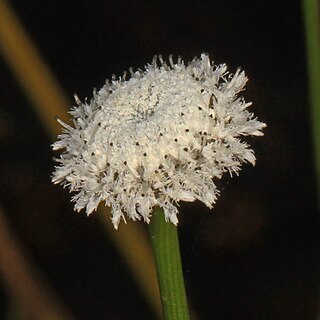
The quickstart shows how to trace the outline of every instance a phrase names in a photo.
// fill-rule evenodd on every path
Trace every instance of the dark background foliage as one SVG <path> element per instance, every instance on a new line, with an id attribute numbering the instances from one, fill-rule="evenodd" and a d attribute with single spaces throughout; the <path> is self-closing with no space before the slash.
<path id="1" fill-rule="evenodd" d="M 239 65 L 245 70 L 250 80 L 244 93 L 245 99 L 253 101 L 252 111 L 268 124 L 264 137 L 250 140 L 256 151 L 258 161 L 256 167 L 245 166 L 239 177 L 232 179 L 225 177 L 221 182 L 221 197 L 212 212 L 199 204 L 183 204 L 180 216 L 180 234 L 185 275 L 190 303 L 200 319 L 240 320 L 259 319 L 315 319 L 319 309 L 319 255 L 320 235 L 311 147 L 302 15 L 300 1 L 231 1 L 191 2 L 134 0 L 130 1 L 61 1 L 11 0 L 12 5 L 71 100 L 75 91 L 82 99 L 91 97 L 93 87 L 100 88 L 113 73 L 120 75 L 129 67 L 138 68 L 151 60 L 154 54 L 181 56 L 186 62 L 206 51 L 217 64 L 225 62 L 233 72 Z M 95 215 L 88 217 L 73 212 L 67 191 L 50 183 L 50 176 L 53 169 L 51 142 L 42 124 L 4 62 L 0 59 L 0 147 L 1 201 L 20 239 L 29 250 L 64 302 L 76 315 L 78 319 L 153 319 L 152 313 L 115 248 L 105 235 Z M 2 290 L 3 312 L 7 309 L 6 293 Z"/>

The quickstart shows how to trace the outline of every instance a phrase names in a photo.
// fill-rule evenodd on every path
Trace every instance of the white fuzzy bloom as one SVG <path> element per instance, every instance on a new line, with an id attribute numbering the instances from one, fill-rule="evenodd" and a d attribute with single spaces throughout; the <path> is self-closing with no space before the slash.
<path id="1" fill-rule="evenodd" d="M 76 192 L 72 199 L 75 203 L 75 210 L 86 208 L 87 215 L 96 210 L 100 202 L 112 207 L 112 221 L 116 229 L 126 214 L 132 220 L 142 219 L 149 222 L 153 206 L 163 207 L 166 220 L 178 224 L 176 204 L 180 201 L 191 201 L 200 200 L 211 209 L 217 198 L 218 191 L 213 180 L 222 178 L 223 172 L 238 173 L 243 162 L 255 163 L 254 153 L 248 144 L 240 140 L 241 136 L 260 136 L 265 125 L 257 120 L 247 109 L 252 103 L 246 103 L 242 97 L 238 97 L 238 93 L 243 90 L 247 79 L 243 71 L 237 70 L 233 75 L 228 73 L 225 64 L 214 66 L 210 61 L 208 55 L 202 53 L 200 59 L 196 58 L 186 66 L 180 58 L 175 64 L 170 56 L 169 66 L 160 56 L 146 66 L 144 71 L 131 71 L 131 78 L 127 81 L 124 76 L 118 80 L 107 81 L 100 91 L 95 92 L 90 102 L 81 103 L 76 96 L 77 106 L 71 110 L 74 128 L 60 121 L 65 130 L 53 145 L 53 150 L 64 149 L 53 175 L 53 182 L 68 186 L 71 192 Z M 160 66 L 156 63 L 159 58 Z"/>

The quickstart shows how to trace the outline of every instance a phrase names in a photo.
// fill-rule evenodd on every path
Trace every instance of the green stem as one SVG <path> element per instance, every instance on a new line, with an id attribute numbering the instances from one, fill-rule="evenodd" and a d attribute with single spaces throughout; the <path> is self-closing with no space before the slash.
<path id="1" fill-rule="evenodd" d="M 314 153 L 314 163 L 317 175 L 318 193 L 320 192 L 320 9 L 319 0 L 303 0 L 303 7 L 305 27 L 306 54 L 308 66 L 309 87 L 311 110 L 311 119 Z M 320 195 L 319 200 L 320 202 Z"/>
<path id="2" fill-rule="evenodd" d="M 163 307 L 164 318 L 167 320 L 188 320 L 189 316 L 181 262 L 177 227 L 171 223 L 167 223 L 164 218 L 163 210 L 158 207 L 154 209 L 152 218 L 149 225 L 149 229 L 156 265 L 161 298 Z"/>

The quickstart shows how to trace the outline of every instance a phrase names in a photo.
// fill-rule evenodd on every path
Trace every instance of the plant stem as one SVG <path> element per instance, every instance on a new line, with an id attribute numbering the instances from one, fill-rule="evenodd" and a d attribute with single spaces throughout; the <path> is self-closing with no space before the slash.
<path id="1" fill-rule="evenodd" d="M 165 221 L 163 210 L 157 207 L 158 208 L 154 208 L 153 215 L 149 226 L 149 230 L 157 269 L 157 273 L 163 309 L 164 317 L 167 320 L 189 320 L 189 314 L 185 289 L 182 268 L 178 236 L 177 227 L 172 224 Z"/>
<path id="2" fill-rule="evenodd" d="M 317 175 L 318 191 L 318 199 L 320 203 L 320 191 L 320 7 L 319 0 L 303 0 L 303 7 L 305 27 L 305 31 L 306 53 L 308 70 L 309 84 L 309 93 L 311 108 L 311 119 L 314 151 L 314 163 Z"/>

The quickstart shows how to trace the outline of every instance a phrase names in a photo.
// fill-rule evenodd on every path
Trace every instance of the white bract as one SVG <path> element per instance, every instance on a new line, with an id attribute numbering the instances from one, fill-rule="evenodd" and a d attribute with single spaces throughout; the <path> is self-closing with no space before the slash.
<path id="1" fill-rule="evenodd" d="M 163 207 L 166 220 L 177 225 L 177 205 L 179 201 L 191 201 L 200 200 L 211 209 L 217 198 L 218 191 L 214 183 L 215 179 L 220 179 L 225 172 L 238 173 L 243 162 L 255 163 L 254 152 L 247 143 L 240 140 L 241 136 L 259 136 L 265 124 L 257 120 L 247 109 L 252 103 L 246 103 L 242 97 L 238 97 L 238 93 L 243 90 L 247 79 L 243 71 L 237 70 L 233 75 L 228 73 L 225 64 L 214 66 L 210 61 L 208 55 L 202 53 L 200 60 L 196 58 L 186 66 L 180 58 L 175 64 L 170 56 L 169 66 L 160 56 L 147 65 L 144 71 L 131 71 L 131 78 L 127 81 L 124 76 L 118 80 L 107 81 L 101 90 L 95 92 L 90 102 L 81 103 L 76 96 L 77 106 L 72 109 L 74 128 L 60 121 L 65 131 L 53 145 L 53 150 L 64 149 L 53 175 L 53 182 L 62 184 L 69 187 L 70 191 L 76 192 L 72 199 L 75 203 L 75 210 L 86 208 L 87 215 L 96 209 L 101 201 L 112 208 L 112 221 L 116 229 L 121 219 L 125 220 L 125 215 L 134 220 L 142 219 L 149 222 L 153 206 Z"/>

